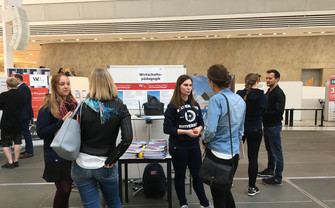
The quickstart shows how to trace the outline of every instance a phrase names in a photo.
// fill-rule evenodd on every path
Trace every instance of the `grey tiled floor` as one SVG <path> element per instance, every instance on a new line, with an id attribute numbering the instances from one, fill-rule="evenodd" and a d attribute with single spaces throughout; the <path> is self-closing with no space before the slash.
<path id="1" fill-rule="evenodd" d="M 260 189 L 260 194 L 253 197 L 247 196 L 247 159 L 240 160 L 239 166 L 234 181 L 233 194 L 238 208 L 294 208 L 298 207 L 311 208 L 326 208 L 335 207 L 335 129 L 325 131 L 305 128 L 304 130 L 284 130 L 282 133 L 282 139 L 285 162 L 284 181 L 282 186 L 275 187 L 262 184 L 260 180 L 257 181 L 257 185 Z M 23 208 L 52 207 L 52 203 L 55 191 L 55 186 L 51 183 L 46 183 L 41 177 L 43 170 L 43 151 L 42 147 L 36 147 L 34 157 L 20 161 L 20 167 L 12 170 L 0 168 L 0 208 Z M 158 199 L 146 199 L 142 193 L 134 198 L 130 192 L 129 203 L 124 204 L 124 207 L 144 207 L 148 208 L 159 207 L 167 207 L 167 203 L 166 198 Z M 187 196 L 190 208 L 196 207 L 200 207 L 194 191 L 189 195 L 187 184 L 186 188 Z M 264 169 L 266 165 L 266 152 L 262 142 L 259 158 L 259 170 Z M 78 192 L 72 192 L 70 199 L 70 207 L 82 207 Z M 177 198 L 173 186 L 173 207 L 179 207 Z M 5 157 L 1 151 L 0 156 L 1 165 L 5 162 Z M 210 190 L 205 186 L 208 198 L 211 199 Z"/>

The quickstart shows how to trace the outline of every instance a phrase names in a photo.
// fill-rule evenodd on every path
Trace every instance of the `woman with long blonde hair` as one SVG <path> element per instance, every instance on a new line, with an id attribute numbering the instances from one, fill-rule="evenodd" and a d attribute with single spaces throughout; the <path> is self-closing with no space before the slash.
<path id="1" fill-rule="evenodd" d="M 43 146 L 45 167 L 43 177 L 48 182 L 54 182 L 57 188 L 53 204 L 53 208 L 67 208 L 69 205 L 69 198 L 71 191 L 72 180 L 71 177 L 71 161 L 66 160 L 58 156 L 56 152 L 50 147 L 56 133 L 61 127 L 65 119 L 71 116 L 77 105 L 77 103 L 71 93 L 70 80 L 63 74 L 57 74 L 52 77 L 51 82 L 51 95 L 47 95 L 48 97 L 39 111 L 36 126 L 38 135 L 44 142 Z"/>
<path id="2" fill-rule="evenodd" d="M 130 115 L 127 108 L 118 97 L 117 89 L 109 72 L 104 69 L 94 69 L 89 77 L 89 93 L 84 101 L 80 115 L 81 127 L 81 146 L 78 158 L 73 162 L 72 173 L 72 177 L 79 191 L 83 204 L 85 208 L 93 208 L 100 207 L 100 200 L 98 186 L 101 189 L 105 202 L 108 207 L 118 208 L 122 207 L 118 191 L 118 170 L 115 164 L 132 142 L 132 131 Z M 121 142 L 117 144 L 116 141 L 120 128 L 121 130 Z"/>

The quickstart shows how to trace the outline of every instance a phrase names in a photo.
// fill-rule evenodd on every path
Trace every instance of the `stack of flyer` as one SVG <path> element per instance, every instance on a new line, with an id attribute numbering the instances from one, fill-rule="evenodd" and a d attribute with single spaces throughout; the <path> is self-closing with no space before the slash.
<path id="1" fill-rule="evenodd" d="M 124 159 L 133 159 L 137 158 L 140 152 L 142 152 L 144 147 L 146 143 L 145 141 L 139 141 L 133 140 L 131 144 L 126 151 L 122 156 L 121 158 Z"/>
<path id="2" fill-rule="evenodd" d="M 154 140 L 152 139 L 146 144 L 144 149 L 143 150 L 143 158 L 148 159 L 163 159 L 166 157 L 167 147 L 167 141 L 165 140 Z"/>

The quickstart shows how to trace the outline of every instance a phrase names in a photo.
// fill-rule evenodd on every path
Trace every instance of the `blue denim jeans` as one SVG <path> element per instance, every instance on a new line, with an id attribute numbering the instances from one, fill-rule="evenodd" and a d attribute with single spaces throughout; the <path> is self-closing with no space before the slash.
<path id="1" fill-rule="evenodd" d="M 101 189 L 106 205 L 110 208 L 123 208 L 119 197 L 118 184 L 118 170 L 116 166 L 110 168 L 88 169 L 81 168 L 78 164 L 74 161 L 72 165 L 72 173 L 71 171 L 72 178 L 76 185 L 79 191 L 83 204 L 85 208 L 96 208 L 101 206 L 100 201 L 98 187 Z"/>
<path id="2" fill-rule="evenodd" d="M 268 159 L 268 164 L 267 168 L 272 172 L 274 172 L 275 176 L 274 176 L 277 180 L 281 181 L 282 179 L 282 174 L 284 167 L 284 161 L 281 142 L 281 138 L 280 134 L 282 129 L 282 125 L 277 125 L 279 126 L 268 127 L 264 127 L 264 138 L 265 146 L 267 151 Z"/>
<path id="3" fill-rule="evenodd" d="M 31 133 L 29 129 L 30 121 L 31 120 L 23 120 L 22 123 L 23 127 L 22 130 L 22 134 L 25 140 L 25 151 L 29 154 L 30 154 L 34 153 L 33 149 L 33 145 Z"/>

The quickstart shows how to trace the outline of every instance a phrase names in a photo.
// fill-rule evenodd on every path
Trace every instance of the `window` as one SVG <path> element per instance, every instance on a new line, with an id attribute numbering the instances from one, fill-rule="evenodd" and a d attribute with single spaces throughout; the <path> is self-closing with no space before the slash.
<path id="1" fill-rule="evenodd" d="M 301 78 L 302 83 L 303 81 L 303 86 L 321 86 L 322 69 L 302 69 Z"/>

